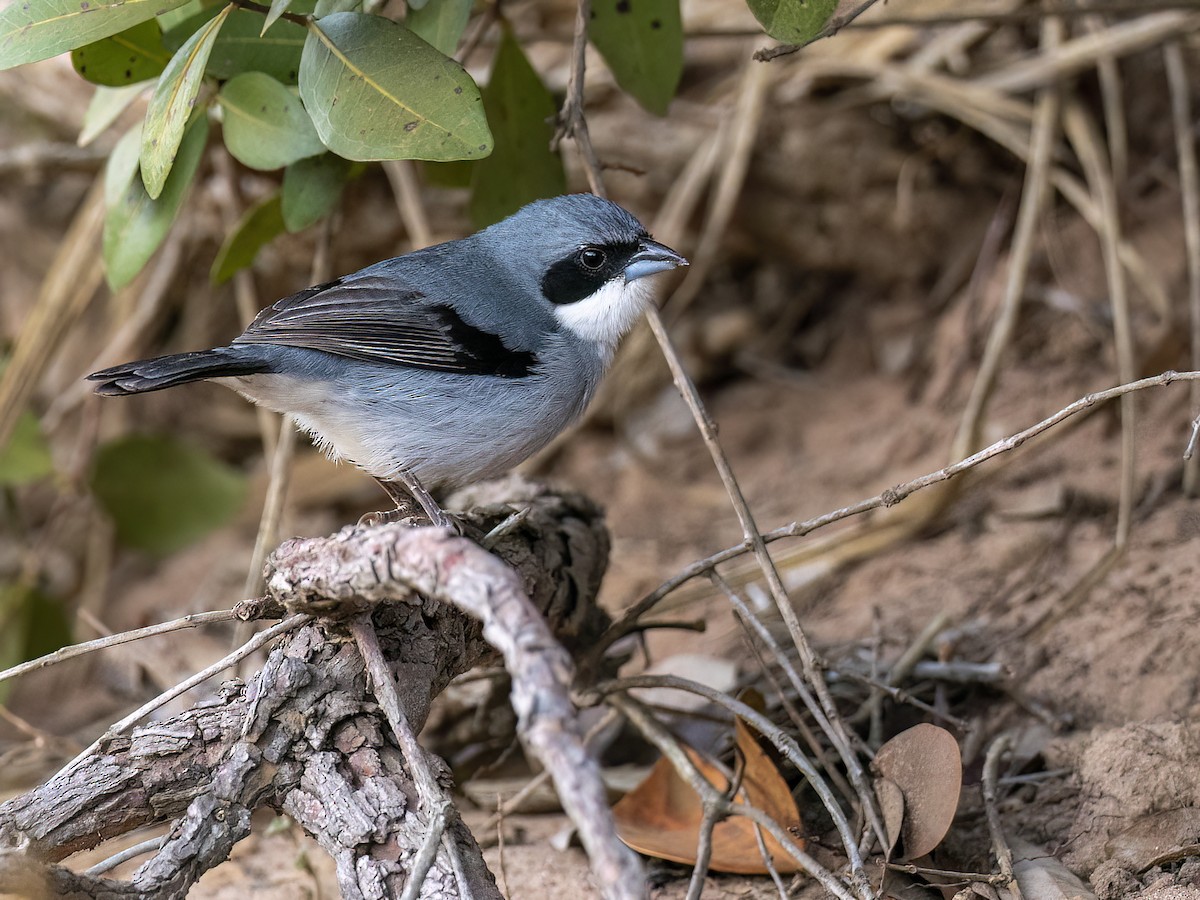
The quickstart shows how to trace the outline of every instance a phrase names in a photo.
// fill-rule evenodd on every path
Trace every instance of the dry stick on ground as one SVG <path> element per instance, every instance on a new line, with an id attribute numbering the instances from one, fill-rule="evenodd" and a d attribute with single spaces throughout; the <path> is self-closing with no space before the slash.
<path id="1" fill-rule="evenodd" d="M 789 538 L 801 537 L 839 521 L 877 509 L 895 506 L 916 492 L 954 477 L 995 457 L 1014 450 L 1033 438 L 1077 415 L 1129 393 L 1179 382 L 1200 382 L 1200 370 L 1183 372 L 1170 371 L 1086 395 L 1032 426 L 994 443 L 972 455 L 947 467 L 895 486 L 873 497 L 811 519 L 793 522 L 762 534 L 767 543 Z M 690 564 L 627 610 L 598 645 L 603 649 L 631 631 L 637 621 L 667 596 L 690 580 L 705 575 L 716 566 L 751 552 L 743 542 Z"/>
<path id="2" fill-rule="evenodd" d="M 671 372 L 673 380 L 690 411 L 736 513 L 747 546 L 751 548 L 759 565 L 771 596 L 798 651 L 805 677 L 813 689 L 826 722 L 826 733 L 841 758 L 856 792 L 863 816 L 882 845 L 886 843 L 886 831 L 877 808 L 873 791 L 825 681 L 816 657 L 803 630 L 735 475 L 697 390 L 685 369 L 656 307 L 651 306 L 646 312 L 646 317 Z M 585 55 L 590 0 L 578 0 L 573 63 L 570 76 L 568 95 L 559 117 L 560 134 L 570 133 L 583 157 L 593 192 L 604 197 L 603 182 L 599 163 L 592 148 L 583 111 L 583 91 L 585 76 Z M 874 892 L 860 864 L 851 868 L 856 885 L 864 898 L 874 898 Z"/>
<path id="3" fill-rule="evenodd" d="M 986 754 L 982 777 L 982 793 L 988 827 L 1001 876 L 1008 879 L 1007 886 L 1015 900 L 1023 900 L 1022 893 L 1013 873 L 1012 854 L 1004 835 L 997 807 L 997 781 L 1000 758 L 1012 748 L 1012 735 L 1006 732 L 995 739 L 988 749 Z"/>
<path id="4" fill-rule="evenodd" d="M 1191 89 L 1186 60 L 1181 42 L 1173 40 L 1164 47 L 1165 64 L 1171 99 L 1172 115 L 1176 141 L 1183 216 L 1185 247 L 1187 259 L 1191 354 L 1191 364 L 1194 369 L 1200 369 L 1200 184 L 1193 127 Z M 1200 486 L 1200 458 L 1192 456 L 1184 467 L 1184 492 L 1193 497 Z M 1192 409 L 1200 407 L 1200 385 L 1192 384 L 1191 396 Z"/>

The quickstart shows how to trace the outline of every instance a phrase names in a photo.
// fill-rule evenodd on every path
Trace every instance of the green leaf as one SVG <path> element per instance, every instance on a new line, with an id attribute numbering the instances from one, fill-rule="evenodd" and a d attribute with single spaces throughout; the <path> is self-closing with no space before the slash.
<path id="1" fill-rule="evenodd" d="M 309 227 L 319 221 L 335 209 L 344 187 L 353 174 L 354 165 L 336 154 L 328 153 L 319 156 L 301 160 L 287 167 L 284 174 L 281 195 L 281 211 L 288 232 L 297 232 Z"/>
<path id="2" fill-rule="evenodd" d="M 437 0 L 437 2 L 424 4 L 419 8 L 413 7 L 411 3 L 409 13 L 405 21 L 407 27 L 440 52 L 448 56 L 452 55 L 456 49 L 468 22 L 473 5 L 473 0 Z"/>
<path id="3" fill-rule="evenodd" d="M 212 46 L 226 17 L 235 8 L 231 4 L 195 33 L 175 54 L 162 74 L 151 98 L 142 129 L 141 170 L 147 192 L 151 198 L 158 198 L 163 190 L 182 139 L 185 127 L 192 114 Z"/>
<path id="4" fill-rule="evenodd" d="M 70 625 L 61 602 L 46 596 L 32 586 L 20 583 L 0 584 L 0 671 L 51 652 L 72 642 Z M 0 683 L 0 703 L 4 702 L 13 683 Z"/>
<path id="5" fill-rule="evenodd" d="M 477 87 L 460 65 L 441 54 L 403 26 L 381 17 L 356 13 L 338 13 L 310 24 L 300 69 L 300 94 L 322 140 L 329 148 L 345 158 L 364 161 L 386 159 L 428 159 L 441 160 L 482 157 L 489 153 L 493 144 Z"/>
<path id="6" fill-rule="evenodd" d="M 136 172 L 136 154 L 125 154 L 133 156 L 133 165 L 128 168 L 128 178 L 122 183 L 128 164 L 118 159 L 120 144 L 115 148 L 106 173 L 105 190 L 108 207 L 103 234 L 103 253 L 108 283 L 115 290 L 132 280 L 147 262 L 169 231 L 197 169 L 207 140 L 208 128 L 207 118 L 201 110 L 186 127 L 175 164 L 158 199 L 150 198 Z"/>
<path id="7" fill-rule="evenodd" d="M 187 0 L 183 4 L 158 16 L 158 21 L 164 34 L 164 44 L 173 52 L 179 49 L 190 35 L 205 22 L 218 12 L 223 5 L 221 0 Z"/>
<path id="8" fill-rule="evenodd" d="M 271 0 L 268 12 L 265 16 L 259 36 L 265 35 L 268 29 L 279 19 L 281 15 L 289 10 L 292 0 Z"/>
<path id="9" fill-rule="evenodd" d="M 200 450 L 169 438 L 152 436 L 129 436 L 102 446 L 97 453 L 91 481 L 92 490 L 114 521 L 118 539 L 126 545 L 158 555 L 168 555 L 227 523 L 239 512 L 245 493 L 245 479 L 242 474 Z"/>
<path id="10" fill-rule="evenodd" d="M 137 172 L 141 126 L 140 122 L 124 134 L 111 151 L 105 167 L 104 193 L 106 210 L 111 213 L 113 209 L 126 195 Z"/>
<path id="11" fill-rule="evenodd" d="M 296 84 L 306 36 L 306 28 L 294 22 L 286 20 L 277 21 L 266 34 L 262 33 L 262 15 L 249 10 L 238 9 L 230 16 L 214 46 L 207 73 L 219 79 L 227 79 L 244 72 L 257 71 L 265 73 L 286 84 Z"/>
<path id="12" fill-rule="evenodd" d="M 658 115 L 665 115 L 670 101 L 674 96 L 683 70 L 683 38 L 679 0 L 593 0 L 588 36 L 612 71 L 617 83 L 646 109 Z"/>
<path id="13" fill-rule="evenodd" d="M 146 89 L 145 85 L 135 84 L 117 88 L 97 87 L 84 115 L 81 132 L 77 140 L 79 146 L 86 146 L 107 129 Z"/>
<path id="14" fill-rule="evenodd" d="M 747 0 L 747 5 L 768 35 L 778 40 L 793 43 L 804 43 L 815 38 L 826 24 L 837 8 L 837 0 Z"/>
<path id="15" fill-rule="evenodd" d="M 511 33 L 506 28 L 496 55 L 490 80 L 483 92 L 485 109 L 495 137 L 495 149 L 489 157 L 474 163 L 470 211 L 473 222 L 480 227 L 499 221 L 533 200 L 563 194 L 566 190 L 566 179 L 561 158 L 549 148 L 555 128 L 552 122 L 557 106 Z"/>
<path id="16" fill-rule="evenodd" d="M 0 448 L 0 486 L 13 487 L 35 482 L 51 474 L 54 470 L 49 446 L 42 432 L 37 417 L 27 410 L 18 417 L 8 443 Z"/>
<path id="17" fill-rule="evenodd" d="M 51 57 L 72 49 L 90 44 L 149 20 L 158 14 L 181 5 L 186 0 L 13 0 L 0 13 L 0 70 Z"/>
<path id="18" fill-rule="evenodd" d="M 286 230 L 282 213 L 281 195 L 277 192 L 249 210 L 226 238 L 215 259 L 210 272 L 211 281 L 218 284 L 228 280 L 238 271 L 251 265 L 260 249 Z"/>
<path id="19" fill-rule="evenodd" d="M 361 11 L 363 0 L 318 0 L 315 7 L 313 14 L 315 18 L 320 19 L 338 12 Z"/>
<path id="20" fill-rule="evenodd" d="M 115 35 L 73 50 L 71 56 L 76 71 L 87 80 L 95 84 L 116 87 L 129 85 L 157 77 L 164 69 L 171 56 L 162 41 L 162 33 L 156 21 L 151 20 L 138 24 Z"/>
<path id="21" fill-rule="evenodd" d="M 217 98 L 224 112 L 223 134 L 226 147 L 233 156 L 248 167 L 260 170 L 279 169 L 299 159 L 320 154 L 325 150 L 298 96 L 273 78 L 260 72 L 250 72 L 237 76 L 226 83 Z"/>
<path id="22" fill-rule="evenodd" d="M 236 8 L 228 17 L 213 45 L 205 73 L 222 81 L 248 71 L 261 71 L 286 84 L 296 84 L 302 51 L 307 33 L 304 27 L 288 20 L 278 21 L 267 35 L 262 32 L 263 15 L 250 10 Z M 168 49 L 178 49 L 190 36 L 218 13 L 216 8 L 205 8 L 163 35 Z M 304 0 L 293 0 L 293 8 L 306 5 Z"/>

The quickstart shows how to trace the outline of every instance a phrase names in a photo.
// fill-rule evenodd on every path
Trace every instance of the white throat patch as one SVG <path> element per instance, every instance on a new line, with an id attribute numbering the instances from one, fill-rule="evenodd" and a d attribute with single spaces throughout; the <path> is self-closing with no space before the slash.
<path id="1" fill-rule="evenodd" d="M 556 306 L 553 311 L 564 326 L 583 339 L 597 345 L 605 365 L 611 361 L 621 338 L 635 323 L 647 306 L 653 301 L 654 289 L 649 278 L 641 278 L 627 283 L 622 275 L 617 275 L 592 294 L 576 302 Z"/>

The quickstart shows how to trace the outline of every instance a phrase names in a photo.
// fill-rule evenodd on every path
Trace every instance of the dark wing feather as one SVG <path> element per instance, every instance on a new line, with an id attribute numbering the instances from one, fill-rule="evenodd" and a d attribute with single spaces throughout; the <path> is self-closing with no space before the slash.
<path id="1" fill-rule="evenodd" d="M 449 305 L 432 302 L 417 290 L 397 289 L 394 281 L 377 275 L 355 276 L 306 289 L 283 299 L 261 312 L 235 343 L 273 344 L 317 350 L 360 361 L 455 373 L 518 377 L 528 375 L 537 361 L 533 353 L 507 349 L 499 336 L 466 323 Z"/>

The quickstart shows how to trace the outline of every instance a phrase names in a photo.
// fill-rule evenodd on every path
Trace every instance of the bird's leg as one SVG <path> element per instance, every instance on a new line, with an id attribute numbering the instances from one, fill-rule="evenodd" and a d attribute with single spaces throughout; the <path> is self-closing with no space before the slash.
<path id="1" fill-rule="evenodd" d="M 407 494 L 394 483 L 377 480 L 379 484 L 400 509 L 408 508 L 411 501 L 415 500 L 420 506 L 433 525 L 440 527 L 455 529 L 454 524 L 416 477 L 411 473 L 402 469 L 397 472 L 396 477 L 407 491 Z"/>

